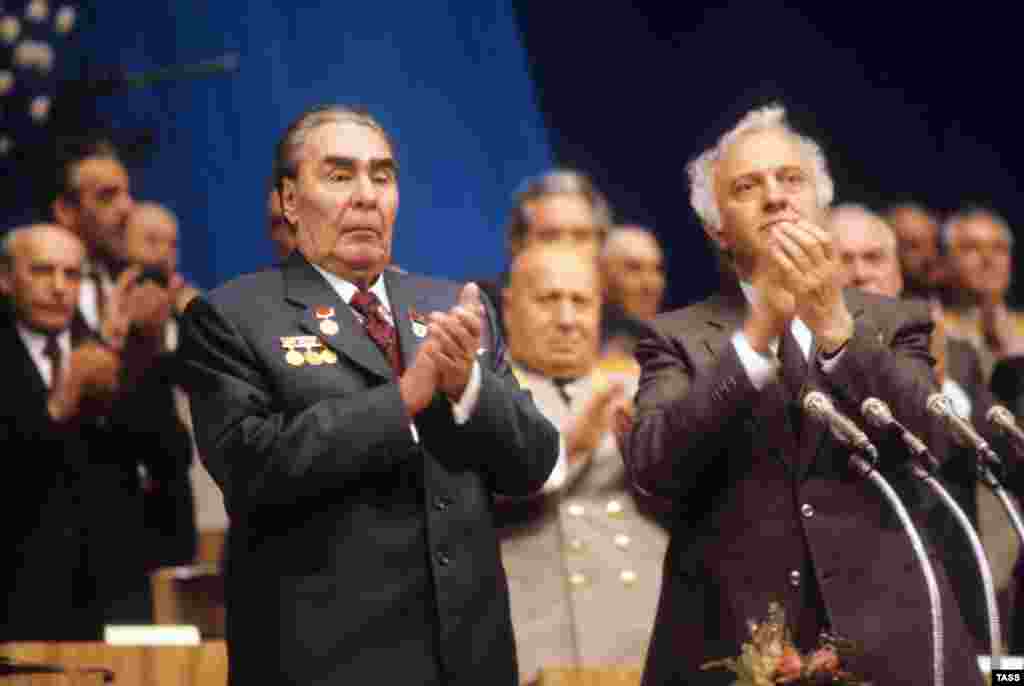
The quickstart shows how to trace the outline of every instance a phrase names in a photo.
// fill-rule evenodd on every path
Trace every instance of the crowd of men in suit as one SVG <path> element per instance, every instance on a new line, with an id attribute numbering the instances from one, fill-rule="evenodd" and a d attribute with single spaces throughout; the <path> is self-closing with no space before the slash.
<path id="1" fill-rule="evenodd" d="M 907 540 L 872 487 L 849 471 L 846 447 L 799 411 L 806 391 L 821 388 L 851 417 L 866 397 L 882 397 L 905 424 L 931 440 L 945 479 L 979 527 L 995 571 L 1007 647 L 1017 647 L 1017 538 L 972 467 L 972 454 L 953 445 L 925 410 L 926 398 L 939 387 L 1008 456 L 1014 452 L 984 421 L 996 398 L 1017 411 L 1024 396 L 1024 317 L 1008 307 L 1012 234 L 995 212 L 973 208 L 940 221 L 920 206 L 900 206 L 881 217 L 860 205 L 832 205 L 832 182 L 822 150 L 792 129 L 778 106 L 753 111 L 690 165 L 691 200 L 721 264 L 721 287 L 708 299 L 660 316 L 666 268 L 655 234 L 639 226 L 614 226 L 608 201 L 583 173 L 558 169 L 522 182 L 508 222 L 509 270 L 467 286 L 407 273 L 390 262 L 399 181 L 390 136 L 368 112 L 332 105 L 303 112 L 279 141 L 267 200 L 267 232 L 280 263 L 201 294 L 177 273 L 177 226 L 168 208 L 132 199 L 128 172 L 109 143 L 91 141 L 61 163 L 49 222 L 11 230 L 3 237 L 0 266 L 5 321 L 0 342 L 15 385 L 0 400 L 0 441 L 24 461 L 22 497 L 3 506 L 14 544 L 4 565 L 4 640 L 97 639 L 105 624 L 151 622 L 148 573 L 159 566 L 189 562 L 195 554 L 196 526 L 188 473 L 196 449 L 222 492 L 231 523 L 225 566 L 232 684 L 266 678 L 310 684 L 375 678 L 428 684 L 529 683 L 547 666 L 645 665 L 645 684 L 717 682 L 699 664 L 735 653 L 771 600 L 783 598 L 797 643 L 807 649 L 826 631 L 859 639 L 865 651 L 850 667 L 880 683 L 910 683 L 930 661 L 927 600 Z M 952 523 L 923 506 L 916 513 L 944 564 L 939 576 L 947 609 L 944 663 L 950 683 L 980 683 L 973 657 L 988 648 L 983 600 Z"/>
<path id="2" fill-rule="evenodd" d="M 47 222 L 12 229 L 3 236 L 0 272 L 3 325 L 0 330 L 10 385 L 4 393 L 0 415 L 0 441 L 17 465 L 15 497 L 5 499 L 4 520 L 11 535 L 3 563 L 4 592 L 3 639 L 99 639 L 106 624 L 152 622 L 149 572 L 157 567 L 191 562 L 196 550 L 196 530 L 189 476 L 193 448 L 184 417 L 175 404 L 180 378 L 177 355 L 177 317 L 195 292 L 177 273 L 177 224 L 172 214 L 160 205 L 133 201 L 128 173 L 113 147 L 104 141 L 94 141 L 68 149 L 55 170 L 57 182 Z"/>

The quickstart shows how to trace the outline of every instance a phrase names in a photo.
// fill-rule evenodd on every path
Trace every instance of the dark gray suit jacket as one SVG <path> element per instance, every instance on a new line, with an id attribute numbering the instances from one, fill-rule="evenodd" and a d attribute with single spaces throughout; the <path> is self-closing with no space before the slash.
<path id="1" fill-rule="evenodd" d="M 641 343 L 636 354 L 643 368 L 628 459 L 632 477 L 640 488 L 674 500 L 675 515 L 655 629 L 645 671 L 644 684 L 691 683 L 702 661 L 738 654 L 741 643 L 749 637 L 746 619 L 763 617 L 771 599 L 783 600 L 800 648 L 813 648 L 819 630 L 826 627 L 862 643 L 866 655 L 848 666 L 881 684 L 925 683 L 931 658 L 930 619 L 925 585 L 908 539 L 875 486 L 850 471 L 847 452 L 817 423 L 793 418 L 794 397 L 779 380 L 756 390 L 729 340 L 742 323 L 748 306 L 736 285 L 708 299 L 658 318 L 656 336 Z M 804 387 L 824 388 L 848 416 L 855 416 L 861 400 L 872 395 L 887 400 L 897 417 L 910 427 L 926 425 L 925 398 L 933 390 L 928 343 L 932 326 L 927 309 L 850 291 L 845 296 L 856 323 L 854 335 L 829 375 L 821 371 L 813 348 Z M 941 568 L 939 574 L 944 593 L 947 683 L 980 684 L 975 658 Z"/>
<path id="2" fill-rule="evenodd" d="M 236 684 L 516 684 L 516 666 L 507 592 L 492 516 L 493 493 L 527 494 L 542 486 L 557 457 L 557 432 L 519 388 L 508 367 L 490 306 L 487 352 L 481 355 L 482 385 L 477 407 L 466 425 L 456 426 L 449 401 L 440 394 L 416 419 L 420 443 L 414 443 L 407 414 L 390 367 L 347 305 L 297 252 L 280 267 L 243 276 L 194 301 L 185 315 L 181 351 L 189 371 L 189 392 L 200 454 L 223 492 L 231 521 L 226 584 L 231 683 Z M 458 284 L 386 271 L 385 280 L 406 367 L 411 364 L 421 339 L 413 332 L 412 314 L 451 308 L 458 299 Z M 335 364 L 293 366 L 286 363 L 282 336 L 315 336 L 338 356 Z M 333 306 L 340 332 L 332 336 L 321 333 L 315 309 Z"/>

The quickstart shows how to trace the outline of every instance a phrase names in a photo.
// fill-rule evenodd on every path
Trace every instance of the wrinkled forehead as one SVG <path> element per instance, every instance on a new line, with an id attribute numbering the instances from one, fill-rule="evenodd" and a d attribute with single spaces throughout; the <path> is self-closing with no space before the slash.
<path id="1" fill-rule="evenodd" d="M 573 253 L 560 252 L 541 254 L 523 266 L 519 281 L 526 286 L 526 290 L 535 294 L 558 292 L 589 296 L 598 295 L 600 288 L 598 270 L 595 261 L 582 258 Z"/>
<path id="2" fill-rule="evenodd" d="M 830 223 L 838 247 L 841 252 L 855 253 L 876 252 L 893 255 L 897 254 L 897 241 L 889 227 L 881 222 L 866 218 L 856 217 Z"/>
<path id="3" fill-rule="evenodd" d="M 749 174 L 769 172 L 780 168 L 791 167 L 798 167 L 809 173 L 813 172 L 813 165 L 796 137 L 790 132 L 780 127 L 772 127 L 743 132 L 725 144 L 715 165 L 715 173 L 717 180 L 721 183 Z"/>
<path id="4" fill-rule="evenodd" d="M 28 231 L 17 239 L 12 246 L 12 252 L 15 260 L 23 259 L 29 263 L 55 263 L 80 265 L 85 261 L 86 252 L 83 243 L 73 235 L 58 227 L 48 227 Z"/>
<path id="5" fill-rule="evenodd" d="M 299 151 L 300 164 L 304 162 L 318 164 L 328 159 L 350 160 L 367 163 L 374 161 L 394 161 L 394 154 L 390 144 L 383 133 L 370 125 L 347 119 L 326 121 L 310 131 Z"/>

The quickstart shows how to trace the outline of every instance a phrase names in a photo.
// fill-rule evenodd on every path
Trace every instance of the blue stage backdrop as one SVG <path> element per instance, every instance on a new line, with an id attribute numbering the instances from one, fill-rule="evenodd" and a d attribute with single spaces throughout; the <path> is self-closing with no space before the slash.
<path id="1" fill-rule="evenodd" d="M 153 130 L 157 137 L 135 175 L 137 197 L 168 203 L 182 219 L 182 271 L 206 288 L 273 261 L 271 247 L 265 235 L 265 192 L 275 142 L 289 122 L 306 107 L 323 102 L 361 103 L 368 107 L 395 136 L 402 169 L 394 258 L 400 266 L 453 279 L 497 273 L 505 265 L 504 219 L 519 179 L 551 165 L 547 136 L 535 100 L 511 4 L 506 0 L 454 0 L 424 3 L 358 3 L 288 2 L 150 0 L 133 3 L 97 3 L 78 40 L 92 65 L 115 65 L 134 75 L 165 66 L 195 63 L 224 54 L 238 54 L 238 72 L 120 90 L 99 100 L 100 116 L 129 131 Z"/>

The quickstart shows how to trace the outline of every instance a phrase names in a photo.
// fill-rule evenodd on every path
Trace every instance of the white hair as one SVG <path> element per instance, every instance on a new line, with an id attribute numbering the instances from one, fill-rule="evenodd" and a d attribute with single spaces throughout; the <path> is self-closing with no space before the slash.
<path id="1" fill-rule="evenodd" d="M 859 219 L 866 223 L 870 223 L 884 235 L 884 240 L 897 257 L 899 250 L 898 239 L 892 227 L 888 221 L 862 204 L 852 203 L 844 203 L 831 208 L 827 217 L 827 225 L 834 229 L 841 226 L 851 219 L 855 220 Z"/>
<path id="2" fill-rule="evenodd" d="M 716 165 L 730 145 L 740 137 L 755 132 L 773 129 L 780 129 L 793 136 L 807 159 L 812 163 L 816 194 L 819 207 L 826 208 L 831 204 L 834 193 L 834 183 L 828 171 L 826 159 L 821 147 L 814 141 L 797 133 L 786 121 L 785 110 L 781 105 L 775 104 L 753 110 L 743 116 L 735 127 L 721 136 L 715 146 L 706 150 L 686 166 L 691 186 L 690 200 L 693 208 L 704 225 L 711 228 L 720 228 L 721 218 L 714 189 L 714 173 Z"/>

